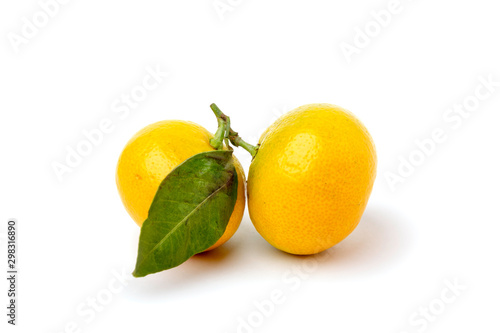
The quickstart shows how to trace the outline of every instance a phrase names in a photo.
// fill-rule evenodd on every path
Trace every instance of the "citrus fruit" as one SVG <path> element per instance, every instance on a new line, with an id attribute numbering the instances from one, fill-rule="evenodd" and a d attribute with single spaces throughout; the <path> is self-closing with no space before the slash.
<path id="1" fill-rule="evenodd" d="M 298 108 L 282 116 L 264 132 L 259 141 L 259 147 L 250 167 L 247 188 L 250 218 L 257 230 L 270 244 L 279 249 L 293 254 L 304 255 L 318 253 L 333 246 L 349 235 L 358 224 L 366 206 L 375 180 L 377 159 L 374 144 L 370 135 L 364 126 L 352 113 L 337 106 L 326 104 L 309 104 Z"/>
<path id="2" fill-rule="evenodd" d="M 116 182 L 121 199 L 127 211 L 136 223 L 141 226 L 148 216 L 149 209 L 160 184 L 163 180 L 174 168 L 187 159 L 199 153 L 214 150 L 208 141 L 214 136 L 203 127 L 193 122 L 177 120 L 167 120 L 158 122 L 145 127 L 133 136 L 126 145 L 119 158 L 116 173 Z M 245 209 L 245 175 L 241 165 L 233 155 L 238 178 L 238 197 L 228 224 L 224 233 L 218 241 L 205 251 L 214 249 L 229 240 L 239 227 Z"/>

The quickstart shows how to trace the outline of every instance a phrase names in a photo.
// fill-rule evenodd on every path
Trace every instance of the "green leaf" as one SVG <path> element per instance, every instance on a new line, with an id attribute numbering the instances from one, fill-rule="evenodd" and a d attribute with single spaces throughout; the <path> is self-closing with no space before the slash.
<path id="1" fill-rule="evenodd" d="M 237 196 L 238 180 L 232 157 L 232 151 L 210 151 L 195 155 L 182 163 L 169 173 L 160 185 L 151 205 L 148 216 L 141 229 L 137 261 L 133 276 L 141 277 L 177 266 L 184 262 L 194 255 L 205 250 L 217 242 L 224 233 L 236 202 Z"/>

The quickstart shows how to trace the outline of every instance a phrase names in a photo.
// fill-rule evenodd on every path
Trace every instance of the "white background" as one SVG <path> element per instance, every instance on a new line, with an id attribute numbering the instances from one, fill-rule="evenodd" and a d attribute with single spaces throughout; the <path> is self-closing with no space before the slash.
<path id="1" fill-rule="evenodd" d="M 12 217 L 19 219 L 19 290 L 18 327 L 6 325 L 7 282 L 1 278 L 1 330 L 11 332 L 334 332 L 497 332 L 500 294 L 498 260 L 500 160 L 498 156 L 500 114 L 500 86 L 496 86 L 460 124 L 443 119 L 449 108 L 466 100 L 473 104 L 476 87 L 481 86 L 480 77 L 500 82 L 499 7 L 491 0 L 457 1 L 401 0 L 399 10 L 385 27 L 376 26 L 371 12 L 387 9 L 390 1 L 304 1 L 222 0 L 232 8 L 221 16 L 210 1 L 68 1 L 39 31 L 16 48 L 11 41 L 13 34 L 21 36 L 25 17 L 30 21 L 42 10 L 37 0 L 3 1 L 0 5 L 0 137 L 1 157 L 0 172 L 1 268 L 5 271 L 5 224 Z M 139 229 L 124 210 L 116 189 L 114 176 L 117 159 L 127 140 L 142 127 L 163 119 L 190 119 L 215 132 L 216 122 L 208 106 L 214 101 L 231 117 L 233 126 L 247 140 L 255 143 L 260 133 L 281 114 L 303 104 L 322 102 L 337 104 L 356 113 L 374 137 L 379 157 L 378 177 L 370 201 L 358 228 L 344 242 L 316 257 L 296 257 L 277 251 L 260 237 L 246 214 L 239 230 L 229 243 L 209 254 L 197 256 L 177 268 L 140 279 L 128 279 L 124 288 L 114 277 L 124 271 L 129 278 L 135 262 Z M 97 128 L 102 120 L 110 118 L 114 127 L 82 162 L 59 180 L 52 167 L 54 162 L 64 163 L 68 147 L 75 149 L 85 138 L 82 132 Z M 148 66 L 170 73 L 166 79 L 127 115 L 113 112 L 112 103 L 141 84 Z M 426 140 L 440 127 L 448 138 L 433 149 L 417 168 L 392 190 L 386 178 L 388 171 L 397 174 L 401 159 L 422 157 L 414 140 Z M 343 42 L 354 45 L 358 29 L 372 29 L 370 41 L 348 60 L 340 49 Z M 281 292 L 283 302 L 269 307 L 270 294 Z M 236 153 L 248 171 L 249 157 L 240 149 Z M 454 293 L 446 289 L 450 282 L 466 287 Z M 97 297 L 99 310 L 89 310 L 91 299 Z M 432 317 L 425 319 L 418 313 L 430 307 Z"/>

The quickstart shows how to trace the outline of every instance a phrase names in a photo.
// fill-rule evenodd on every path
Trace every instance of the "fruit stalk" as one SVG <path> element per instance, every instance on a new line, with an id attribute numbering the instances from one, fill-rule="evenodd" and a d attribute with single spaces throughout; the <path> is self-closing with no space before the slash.
<path id="1" fill-rule="evenodd" d="M 214 137 L 209 140 L 209 144 L 215 149 L 217 150 L 221 150 L 223 145 L 223 142 L 226 136 L 227 130 L 227 123 L 221 118 L 217 118 L 218 124 L 218 128 L 215 134 L 214 133 Z"/>
<path id="2" fill-rule="evenodd" d="M 225 139 L 229 140 L 233 146 L 237 147 L 241 147 L 247 151 L 251 154 L 253 159 L 257 153 L 259 146 L 255 146 L 248 143 L 243 140 L 230 126 L 230 121 L 229 117 L 220 110 L 215 103 L 211 103 L 210 107 L 217 118 L 219 127 L 216 133 L 216 138 L 218 133 L 220 135 L 219 131 L 223 122 L 227 126 L 226 128 Z M 212 143 L 212 139 L 210 144 L 215 147 Z"/>

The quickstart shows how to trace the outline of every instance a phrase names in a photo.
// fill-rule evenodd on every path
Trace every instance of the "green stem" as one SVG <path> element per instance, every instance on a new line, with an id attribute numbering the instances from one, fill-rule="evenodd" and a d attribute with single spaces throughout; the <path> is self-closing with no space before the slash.
<path id="1" fill-rule="evenodd" d="M 227 123 L 226 139 L 229 139 L 232 144 L 236 147 L 241 147 L 250 153 L 253 159 L 255 157 L 258 151 L 259 145 L 255 146 L 248 143 L 243 140 L 230 126 L 230 121 L 229 117 L 224 114 L 217 106 L 214 102 L 210 106 L 210 107 L 216 116 L 219 124 L 219 128 L 221 121 Z M 216 135 L 219 131 L 218 128 Z"/>
<path id="2" fill-rule="evenodd" d="M 229 138 L 228 140 L 230 133 L 230 119 L 231 118 L 227 117 L 225 129 L 224 140 L 225 144 L 227 148 L 227 149 L 232 150 L 232 148 L 229 143 Z"/>
<path id="3" fill-rule="evenodd" d="M 226 123 L 223 119 L 219 118 L 217 118 L 218 122 L 218 128 L 213 138 L 210 139 L 209 142 L 212 147 L 217 150 L 221 150 L 223 146 L 223 142 L 226 136 L 227 128 Z"/>
<path id="4" fill-rule="evenodd" d="M 255 146 L 248 143 L 243 140 L 236 132 L 232 131 L 229 133 L 233 133 L 229 136 L 229 139 L 233 145 L 237 147 L 241 147 L 251 154 L 252 158 L 253 159 L 256 155 L 258 151 L 259 145 Z"/>
<path id="5" fill-rule="evenodd" d="M 210 107 L 215 115 L 216 115 L 217 119 L 222 118 L 225 120 L 226 117 L 214 102 L 210 106 Z"/>

